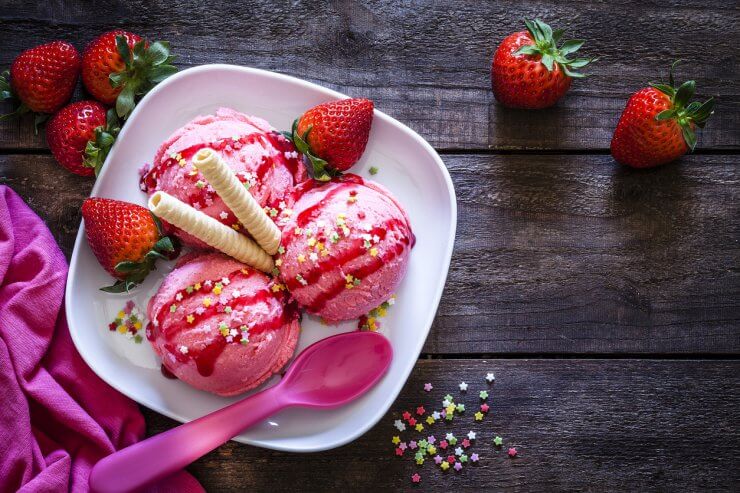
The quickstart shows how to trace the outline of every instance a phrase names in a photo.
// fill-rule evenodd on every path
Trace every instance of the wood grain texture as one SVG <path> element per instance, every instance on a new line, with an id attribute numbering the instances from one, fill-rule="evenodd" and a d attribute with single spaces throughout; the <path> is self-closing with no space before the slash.
<path id="1" fill-rule="evenodd" d="M 424 353 L 542 354 L 631 353 L 737 353 L 740 349 L 740 275 L 738 268 L 740 229 L 740 170 L 735 156 L 690 156 L 673 165 L 642 173 L 613 165 L 608 156 L 574 155 L 444 155 L 456 187 L 459 207 L 458 233 L 446 289 Z M 49 155 L 0 156 L 0 179 L 21 194 L 48 224 L 69 257 L 80 220 L 79 206 L 90 191 L 92 180 L 73 176 L 55 164 Z"/>
<path id="2" fill-rule="evenodd" d="M 291 454 L 265 450 L 230 442 L 189 467 L 208 491 L 451 491 L 462 489 L 473 491 L 509 490 L 540 491 L 713 491 L 734 489 L 740 479 L 740 438 L 737 403 L 740 396 L 740 363 L 734 361 L 470 360 L 420 361 L 391 411 L 366 435 L 346 446 L 318 454 Z M 443 396 L 448 393 L 467 406 L 464 414 L 450 424 L 438 422 L 424 430 L 423 437 L 433 433 L 439 440 L 449 431 L 460 437 L 474 429 L 478 437 L 471 449 L 482 456 L 478 465 L 445 473 L 435 468 L 431 460 L 417 467 L 411 453 L 401 458 L 394 455 L 391 437 L 399 434 L 392 425 L 402 412 L 424 404 L 426 410 L 440 409 Z M 479 402 L 477 392 L 488 387 L 483 378 L 487 371 L 494 371 L 497 377 L 489 398 L 491 410 L 483 421 L 475 423 L 472 415 Z M 150 435 L 169 429 L 175 422 L 150 411 L 145 411 Z M 516 446 L 520 456 L 511 460 L 491 442 L 496 435 L 503 436 L 505 447 Z M 418 471 L 423 477 L 420 487 L 413 486 L 409 476 Z M 419 433 L 406 431 L 400 434 L 403 440 L 418 439 Z M 471 384 L 465 395 L 456 388 L 461 379 Z M 425 382 L 433 382 L 434 390 L 427 394 L 421 389 Z"/>
<path id="3" fill-rule="evenodd" d="M 740 149 L 740 79 L 733 39 L 740 38 L 740 12 L 731 1 L 612 1 L 536 2 L 460 0 L 395 2 L 386 0 L 359 2 L 345 0 L 321 1 L 267 1 L 238 2 L 185 0 L 174 4 L 140 0 L 107 2 L 105 14 L 88 2 L 28 2 L 9 0 L 0 11 L 0 66 L 7 66 L 18 53 L 36 44 L 58 38 L 68 39 L 81 48 L 102 31 L 119 26 L 154 38 L 171 40 L 180 68 L 215 62 L 240 64 L 274 70 L 307 79 L 358 97 L 371 97 L 379 108 L 413 128 L 440 149 L 606 149 L 628 96 L 651 81 L 666 77 L 669 64 L 678 57 L 686 60 L 679 77 L 696 79 L 701 96 L 718 96 L 718 110 L 701 137 L 701 149 Z M 588 39 L 583 54 L 602 57 L 590 70 L 594 77 L 575 83 L 568 96 L 554 108 L 538 112 L 509 110 L 495 104 L 490 90 L 490 60 L 496 46 L 509 33 L 523 29 L 522 18 L 536 17 L 568 30 L 570 36 Z M 33 136 L 28 118 L 22 123 L 0 121 L 0 148 L 41 148 L 44 138 Z"/>

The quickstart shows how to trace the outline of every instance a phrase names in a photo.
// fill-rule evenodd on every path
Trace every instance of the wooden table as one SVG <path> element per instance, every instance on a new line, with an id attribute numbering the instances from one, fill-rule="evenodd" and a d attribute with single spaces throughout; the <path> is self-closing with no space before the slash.
<path id="1" fill-rule="evenodd" d="M 111 2 L 97 6 L 6 0 L 0 12 L 0 65 L 7 66 L 22 49 L 61 37 L 82 47 L 97 34 L 117 26 L 172 43 L 180 68 L 216 62 L 254 66 L 294 75 L 357 96 L 373 98 L 380 109 L 415 129 L 438 149 L 454 180 L 459 204 L 458 235 L 446 290 L 418 365 L 391 411 L 367 435 L 340 449 L 308 455 L 280 453 L 229 443 L 189 467 L 209 491 L 366 490 L 413 489 L 410 474 L 420 471 L 424 489 L 599 490 L 716 490 L 737 488 L 740 480 L 740 364 L 740 186 L 739 155 L 740 91 L 736 43 L 740 36 L 740 17 L 735 2 L 687 0 L 584 2 L 456 1 L 206 2 L 183 0 L 174 7 L 142 1 Z M 695 154 L 658 169 L 639 172 L 616 165 L 607 151 L 611 135 L 627 97 L 647 82 L 665 77 L 672 59 L 685 58 L 679 77 L 696 79 L 700 96 L 716 95 L 719 104 Z M 568 96 L 553 109 L 535 112 L 508 110 L 495 103 L 490 90 L 490 59 L 497 42 L 535 15 L 587 40 L 583 53 L 600 56 L 589 79 L 575 82 Z M 454 474 L 394 457 L 391 441 L 398 412 L 421 404 L 438 406 L 446 391 L 458 396 L 457 384 L 464 379 L 480 388 L 486 371 L 496 372 L 490 413 L 482 423 L 472 424 L 476 395 L 464 397 L 469 411 L 451 427 L 456 433 L 478 430 L 479 464 Z M 70 175 L 56 165 L 29 121 L 0 123 L 0 181 L 17 190 L 46 221 L 68 256 L 80 221 L 79 207 L 94 181 Z M 144 409 L 152 434 L 176 423 Z M 495 433 L 520 452 L 514 460 L 491 444 Z M 435 384 L 430 395 L 421 391 L 425 381 Z"/>

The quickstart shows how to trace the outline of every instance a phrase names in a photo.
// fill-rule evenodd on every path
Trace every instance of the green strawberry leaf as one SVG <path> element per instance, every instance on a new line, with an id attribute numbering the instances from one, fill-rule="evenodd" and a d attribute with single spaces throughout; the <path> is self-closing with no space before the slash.
<path id="1" fill-rule="evenodd" d="M 582 47 L 586 40 L 573 39 L 575 40 L 570 40 L 565 42 L 560 46 L 559 50 L 560 54 L 564 56 L 575 52 Z"/>
<path id="2" fill-rule="evenodd" d="M 671 109 L 667 110 L 665 110 L 656 115 L 655 119 L 659 121 L 660 121 L 668 120 L 673 118 L 677 115 L 676 114 L 675 110 Z"/>
<path id="3" fill-rule="evenodd" d="M 130 82 L 126 84 L 116 100 L 116 111 L 118 116 L 125 119 L 132 112 L 135 105 L 135 92 L 136 88 L 135 85 Z"/>
<path id="4" fill-rule="evenodd" d="M 680 108 L 684 108 L 688 102 L 694 94 L 696 86 L 695 81 L 691 80 L 685 82 L 680 86 L 676 92 L 674 99 L 673 97 L 674 106 Z"/>
<path id="5" fill-rule="evenodd" d="M 153 248 L 158 252 L 174 252 L 175 248 L 170 238 L 166 236 L 159 239 Z"/>
<path id="6" fill-rule="evenodd" d="M 155 84 L 160 82 L 172 75 L 176 73 L 178 70 L 175 66 L 171 65 L 157 65 L 152 68 L 150 72 L 150 80 Z"/>
<path id="7" fill-rule="evenodd" d="M 113 285 L 100 288 L 100 290 L 105 292 L 112 293 L 122 293 L 126 292 L 127 293 L 136 286 L 136 283 L 130 281 L 118 280 Z"/>
<path id="8" fill-rule="evenodd" d="M 540 55 L 542 64 L 546 67 L 548 71 L 553 71 L 556 63 L 568 77 L 581 78 L 586 75 L 574 71 L 594 62 L 597 58 L 589 59 L 585 58 L 569 59 L 568 55 L 576 52 L 583 46 L 584 40 L 576 39 L 563 42 L 559 47 L 558 44 L 564 32 L 562 29 L 554 30 L 547 24 L 537 18 L 533 21 L 525 20 L 525 24 L 535 44 L 525 45 L 519 48 L 514 54 L 519 55 Z"/>
<path id="9" fill-rule="evenodd" d="M 682 126 L 682 132 L 684 139 L 690 150 L 690 152 L 694 150 L 697 143 L 697 138 L 695 132 L 688 126 Z"/>
<path id="10" fill-rule="evenodd" d="M 119 34 L 116 38 L 116 46 L 118 53 L 126 64 L 128 64 L 131 58 L 131 54 L 130 49 L 125 36 Z"/>

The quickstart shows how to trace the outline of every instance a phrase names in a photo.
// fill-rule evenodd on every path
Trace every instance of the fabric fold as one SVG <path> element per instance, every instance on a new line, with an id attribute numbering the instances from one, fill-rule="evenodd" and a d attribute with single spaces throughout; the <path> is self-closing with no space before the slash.
<path id="1" fill-rule="evenodd" d="M 56 492 L 65 491 L 81 492 L 89 490 L 88 479 L 92 466 L 104 456 L 138 441 L 144 436 L 145 422 L 136 404 L 110 387 L 94 374 L 78 354 L 69 334 L 64 311 L 63 300 L 68 266 L 65 258 L 44 222 L 8 187 L 0 186 L 0 387 L 4 401 L 0 408 L 0 443 L 4 444 L 0 459 L 0 491 Z M 150 491 L 202 492 L 202 488 L 194 478 L 181 471 L 154 487 Z"/>

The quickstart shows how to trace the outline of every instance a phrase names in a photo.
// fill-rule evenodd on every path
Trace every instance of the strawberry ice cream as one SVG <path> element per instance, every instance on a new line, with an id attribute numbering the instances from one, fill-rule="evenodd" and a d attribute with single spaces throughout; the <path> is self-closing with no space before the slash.
<path id="1" fill-rule="evenodd" d="M 299 312 L 293 303 L 288 301 L 284 287 L 263 274 L 220 253 L 192 254 L 181 259 L 176 268 L 164 280 L 157 293 L 149 302 L 147 336 L 155 350 L 162 359 L 164 367 L 181 380 L 199 389 L 225 396 L 238 394 L 255 387 L 280 370 L 292 356 L 299 336 Z"/>
<path id="2" fill-rule="evenodd" d="M 214 115 L 199 116 L 178 130 L 160 146 L 151 165 L 142 170 L 141 188 L 151 195 L 160 189 L 229 226 L 244 233 L 244 228 L 200 173 L 192 165 L 192 158 L 198 150 L 208 146 L 218 150 L 223 158 L 260 204 L 277 223 L 286 219 L 283 211 L 290 206 L 285 204 L 286 195 L 294 186 L 308 179 L 307 173 L 293 144 L 276 131 L 264 120 L 226 108 L 219 108 Z M 165 227 L 175 232 L 187 245 L 204 248 L 204 244 L 197 239 L 169 225 Z"/>
<path id="3" fill-rule="evenodd" d="M 276 262 L 282 279 L 296 301 L 310 313 L 318 315 L 330 321 L 346 320 L 360 317 L 387 300 L 397 288 L 406 273 L 409 255 L 415 239 L 405 212 L 387 190 L 371 182 L 364 182 L 359 176 L 347 174 L 326 184 L 310 181 L 298 186 L 291 197 L 295 201 L 294 212 L 283 228 L 283 252 Z"/>

